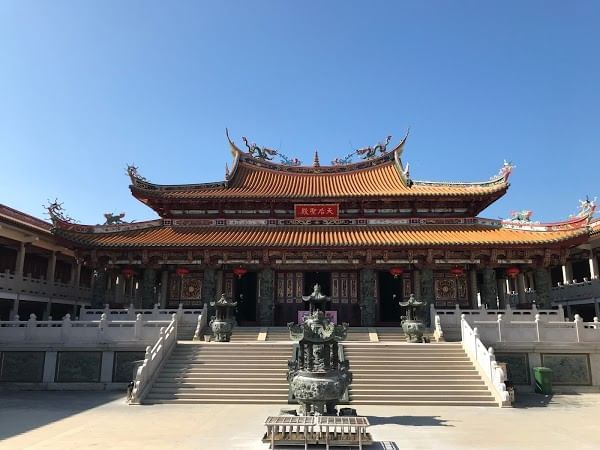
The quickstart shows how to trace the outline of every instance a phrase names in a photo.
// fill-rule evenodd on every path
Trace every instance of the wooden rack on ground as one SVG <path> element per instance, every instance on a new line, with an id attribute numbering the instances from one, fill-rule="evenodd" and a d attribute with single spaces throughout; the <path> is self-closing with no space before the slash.
<path id="1" fill-rule="evenodd" d="M 367 428 L 370 424 L 366 417 L 346 416 L 293 416 L 269 416 L 264 423 L 267 429 L 262 441 L 270 444 L 270 448 L 274 449 L 276 445 L 299 446 L 303 445 L 306 450 L 309 445 L 325 445 L 327 450 L 330 446 L 335 447 L 345 446 L 350 447 L 357 447 L 361 450 L 363 445 L 369 445 L 373 443 L 372 436 L 367 432 Z"/>

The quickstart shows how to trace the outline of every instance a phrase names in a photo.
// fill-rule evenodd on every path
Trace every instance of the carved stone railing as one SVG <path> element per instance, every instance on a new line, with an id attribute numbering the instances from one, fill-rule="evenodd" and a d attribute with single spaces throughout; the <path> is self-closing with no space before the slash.
<path id="1" fill-rule="evenodd" d="M 461 320 L 461 332 L 462 346 L 470 359 L 483 377 L 485 382 L 491 390 L 500 407 L 511 405 L 510 397 L 505 384 L 506 378 L 506 374 L 502 368 L 496 361 L 493 348 L 492 347 L 486 348 L 480 339 L 478 329 L 471 327 L 467 321 L 465 315 Z"/>
<path id="2" fill-rule="evenodd" d="M 504 343 L 534 343 L 538 342 L 562 344 L 581 343 L 600 343 L 600 323 L 596 316 L 593 322 L 584 322 L 580 316 L 576 315 L 574 321 L 564 322 L 554 322 L 542 320 L 539 314 L 531 321 L 510 321 L 500 314 L 495 321 L 473 321 L 479 331 L 480 339 L 489 344 Z"/>
<path id="3" fill-rule="evenodd" d="M 487 321 L 495 320 L 501 314 L 506 321 L 534 319 L 538 314 L 541 321 L 550 321 L 561 322 L 565 320 L 564 310 L 560 304 L 557 309 L 537 309 L 535 304 L 529 309 L 514 309 L 509 306 L 504 309 L 487 309 L 483 308 L 475 309 L 461 309 L 458 305 L 452 309 L 436 309 L 434 305 L 430 305 L 430 312 L 432 319 L 439 315 L 441 328 L 446 331 L 460 329 L 462 315 L 465 315 L 466 320 L 470 323 L 480 320 Z"/>
<path id="4" fill-rule="evenodd" d="M 148 392 L 161 367 L 169 357 L 176 345 L 177 341 L 177 316 L 173 313 L 172 319 L 168 326 L 160 329 L 159 337 L 155 344 L 151 347 L 147 347 L 143 363 L 138 368 L 131 393 L 128 399 L 129 404 L 140 404 L 143 399 Z"/>
<path id="5" fill-rule="evenodd" d="M 27 276 L 20 277 L 9 272 L 4 272 L 0 274 L 0 293 L 18 294 L 22 297 L 27 296 L 32 300 L 39 296 L 41 300 L 51 299 L 56 300 L 63 300 L 75 303 L 90 304 L 92 292 L 90 288 L 57 282 L 50 282 L 44 279 L 40 279 Z"/>
<path id="6" fill-rule="evenodd" d="M 202 339 L 202 335 L 204 331 L 208 326 L 208 315 L 207 304 L 205 303 L 201 312 L 201 313 L 197 318 L 197 324 L 194 333 L 193 340 L 198 340 Z"/>
<path id="7" fill-rule="evenodd" d="M 177 309 L 161 309 L 157 303 L 153 306 L 155 307 L 150 309 L 136 308 L 132 305 L 127 308 L 111 308 L 107 305 L 102 309 L 98 309 L 82 308 L 80 312 L 80 320 L 98 319 L 104 313 L 108 320 L 133 320 L 139 313 L 147 320 L 164 320 L 169 321 L 172 315 L 176 314 L 179 324 L 196 324 L 205 309 L 184 309 L 181 303 Z"/>
<path id="8" fill-rule="evenodd" d="M 170 323 L 164 320 L 146 320 L 139 314 L 135 320 L 126 320 L 110 321 L 103 315 L 100 320 L 72 321 L 68 313 L 61 321 L 37 321 L 35 314 L 31 314 L 30 318 L 25 321 L 16 320 L 8 321 L 0 321 L 0 344 L 13 345 L 45 345 L 56 344 L 92 346 L 96 345 L 134 343 L 141 345 L 148 344 L 156 341 L 160 328 Z"/>
<path id="9" fill-rule="evenodd" d="M 575 300 L 582 300 L 600 298 L 600 279 L 596 278 L 591 280 L 585 280 L 581 282 L 575 282 L 567 284 L 560 284 L 556 287 L 551 288 L 550 297 L 552 302 L 563 302 Z"/>

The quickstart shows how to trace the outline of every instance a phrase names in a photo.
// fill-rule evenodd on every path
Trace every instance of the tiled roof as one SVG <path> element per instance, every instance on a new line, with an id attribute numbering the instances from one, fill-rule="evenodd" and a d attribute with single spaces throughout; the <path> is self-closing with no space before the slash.
<path id="1" fill-rule="evenodd" d="M 241 160 L 229 183 L 216 183 L 204 185 L 180 185 L 176 186 L 156 185 L 146 182 L 133 184 L 132 190 L 136 196 L 151 197 L 159 197 L 165 199 L 265 198 L 328 198 L 373 197 L 385 198 L 396 197 L 468 197 L 486 195 L 504 192 L 508 185 L 502 179 L 481 183 L 437 183 L 415 182 L 410 188 L 403 180 L 393 160 L 388 160 L 370 167 L 344 172 L 309 173 L 278 170 L 275 165 L 257 166 Z"/>
<path id="2" fill-rule="evenodd" d="M 99 234 L 58 231 L 65 238 L 95 247 L 210 247 L 237 248 L 241 247 L 290 248 L 297 247 L 306 248 L 409 247 L 444 246 L 548 245 L 587 235 L 587 229 L 542 232 L 517 230 L 477 225 L 457 226 L 428 225 L 423 226 L 314 226 L 248 227 L 200 227 L 196 228 L 161 226 L 142 230 Z"/>
<path id="3" fill-rule="evenodd" d="M 25 225 L 40 230 L 47 232 L 51 232 L 52 224 L 40 219 L 2 204 L 0 204 L 0 219 L 4 219 L 21 225 Z"/>

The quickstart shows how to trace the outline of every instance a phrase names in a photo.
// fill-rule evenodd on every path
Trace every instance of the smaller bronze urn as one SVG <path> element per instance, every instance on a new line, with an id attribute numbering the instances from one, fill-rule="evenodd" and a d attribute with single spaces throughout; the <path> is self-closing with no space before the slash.
<path id="1" fill-rule="evenodd" d="M 214 338 L 215 342 L 229 342 L 231 337 L 232 331 L 234 327 L 235 319 L 233 312 L 238 302 L 229 302 L 223 293 L 220 298 L 215 302 L 211 302 L 209 306 L 214 306 L 216 310 L 215 313 L 216 315 L 211 318 L 210 325 Z"/>
<path id="2" fill-rule="evenodd" d="M 399 302 L 400 306 L 406 309 L 406 315 L 401 316 L 401 326 L 406 335 L 407 342 L 416 343 L 424 342 L 423 335 L 425 327 L 423 322 L 417 318 L 417 312 L 425 303 L 415 299 L 414 294 L 411 294 L 409 298 L 406 302 Z"/>

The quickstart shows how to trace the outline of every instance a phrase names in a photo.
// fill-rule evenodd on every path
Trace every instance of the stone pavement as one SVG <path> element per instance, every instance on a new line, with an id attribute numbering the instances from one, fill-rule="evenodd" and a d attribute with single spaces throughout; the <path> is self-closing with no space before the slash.
<path id="1" fill-rule="evenodd" d="M 204 450 L 267 449 L 259 440 L 264 431 L 263 422 L 266 416 L 277 414 L 282 405 L 173 405 L 127 406 L 123 395 L 109 392 L 0 392 L 0 449 L 83 449 L 88 448 L 111 449 L 200 449 Z M 600 394 L 558 395 L 551 398 L 530 394 L 523 395 L 517 407 L 506 409 L 487 407 L 359 406 L 359 414 L 368 416 L 373 426 L 369 429 L 378 444 L 369 448 L 390 450 L 399 449 L 549 449 L 600 450 Z"/>

